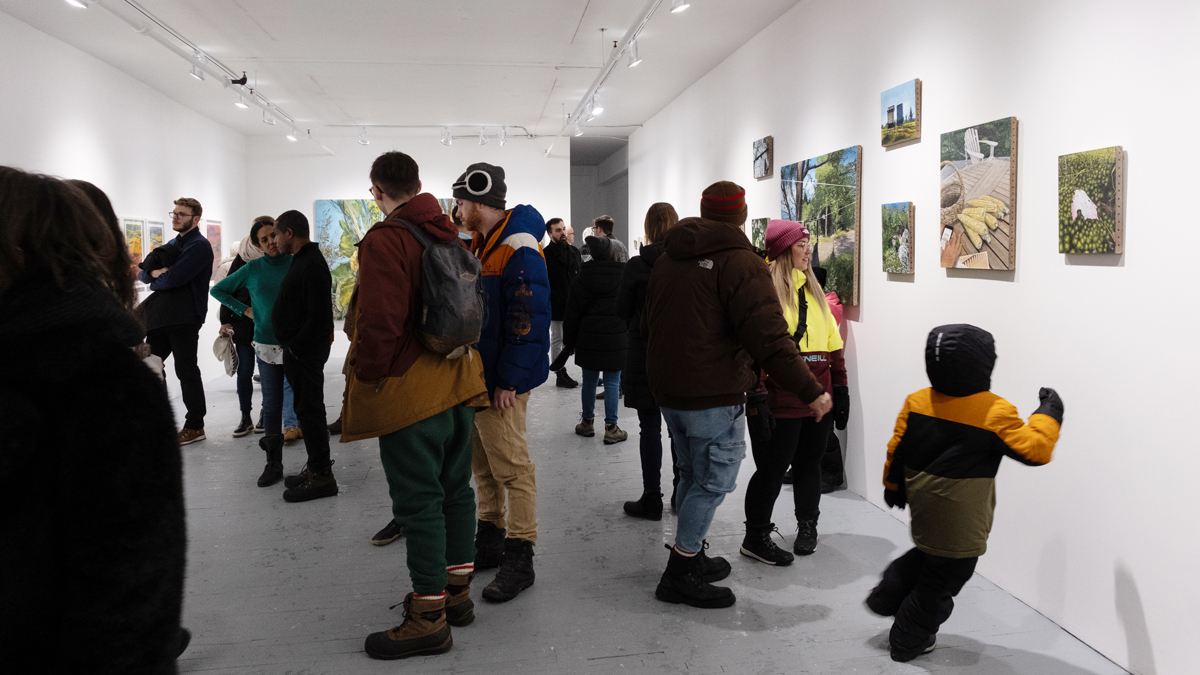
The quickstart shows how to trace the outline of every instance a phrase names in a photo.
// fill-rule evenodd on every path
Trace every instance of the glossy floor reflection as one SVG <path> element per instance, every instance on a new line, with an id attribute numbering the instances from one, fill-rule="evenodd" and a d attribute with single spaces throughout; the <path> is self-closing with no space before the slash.
<path id="1" fill-rule="evenodd" d="M 534 392 L 530 402 L 529 437 L 539 485 L 539 539 L 535 560 L 537 583 L 508 604 L 490 605 L 478 596 L 495 571 L 482 572 L 475 582 L 476 622 L 454 631 L 454 649 L 445 655 L 389 663 L 370 660 L 361 649 L 367 634 L 400 623 L 402 609 L 388 610 L 409 591 L 404 538 L 387 547 L 373 547 L 368 539 L 391 518 L 375 440 L 332 446 L 340 495 L 303 504 L 284 503 L 281 484 L 261 489 L 254 485 L 264 462 L 255 437 L 231 437 L 239 416 L 233 378 L 208 383 L 207 440 L 184 448 L 190 547 L 184 622 L 195 635 L 180 663 L 180 672 L 329 674 L 415 672 L 492 673 L 895 673 L 960 672 L 975 675 L 1102 675 L 1125 672 L 1044 617 L 978 575 L 964 589 L 953 617 L 942 629 L 937 650 L 908 664 L 893 663 L 886 652 L 888 621 L 868 613 L 861 602 L 889 560 L 911 546 L 905 526 L 847 490 L 823 497 L 818 552 L 786 568 L 772 568 L 739 555 L 745 484 L 754 468 L 747 456 L 737 491 L 721 506 L 709 536 L 710 554 L 727 556 L 734 568 L 727 582 L 739 597 L 733 608 L 702 611 L 658 602 L 652 593 L 668 556 L 662 544 L 673 540 L 673 518 L 652 522 L 629 519 L 621 511 L 622 501 L 640 496 L 636 415 L 622 407 L 620 425 L 631 434 L 627 442 L 611 446 L 572 434 L 579 410 L 579 393 L 545 385 Z M 331 418 L 336 417 L 343 383 L 339 360 L 327 369 L 326 399 Z M 787 486 L 775 509 L 789 549 L 793 531 Z M 285 471 L 295 473 L 304 463 L 300 443 L 285 449 Z"/>

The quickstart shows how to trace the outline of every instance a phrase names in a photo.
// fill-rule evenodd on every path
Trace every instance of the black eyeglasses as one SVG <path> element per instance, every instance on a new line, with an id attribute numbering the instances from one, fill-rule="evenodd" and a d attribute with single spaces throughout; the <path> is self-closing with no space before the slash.
<path id="1" fill-rule="evenodd" d="M 193 217 L 193 214 L 187 213 L 181 213 L 172 211 L 167 214 L 172 219 L 184 219 Z"/>

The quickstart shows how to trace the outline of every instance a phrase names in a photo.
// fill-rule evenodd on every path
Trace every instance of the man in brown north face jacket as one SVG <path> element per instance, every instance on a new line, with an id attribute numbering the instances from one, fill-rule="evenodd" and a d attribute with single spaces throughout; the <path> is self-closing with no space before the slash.
<path id="1" fill-rule="evenodd" d="M 664 254 L 655 265 L 649 281 L 641 329 L 647 340 L 647 371 L 650 387 L 676 443 L 680 475 L 676 504 L 679 520 L 676 543 L 655 595 L 661 600 L 707 608 L 727 607 L 736 601 L 730 589 L 710 585 L 730 574 L 730 564 L 720 557 L 709 558 L 703 553 L 704 539 L 718 505 L 735 487 L 738 470 L 745 453 L 745 394 L 758 386 L 752 363 L 761 366 L 777 383 L 810 405 L 818 420 L 832 407 L 830 397 L 811 375 L 791 337 L 765 263 L 754 252 L 742 229 L 746 216 L 744 190 L 731 182 L 718 182 L 705 190 L 700 204 L 701 217 L 683 219 L 667 234 Z"/>

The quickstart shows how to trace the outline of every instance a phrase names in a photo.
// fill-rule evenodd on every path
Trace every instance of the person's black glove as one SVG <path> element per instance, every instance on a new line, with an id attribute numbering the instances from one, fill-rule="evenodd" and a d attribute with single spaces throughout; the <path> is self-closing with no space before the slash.
<path id="1" fill-rule="evenodd" d="M 850 409 L 850 400 L 848 386 L 835 386 L 832 393 L 833 405 L 832 412 L 835 428 L 839 430 L 844 430 L 847 425 Z"/>
<path id="2" fill-rule="evenodd" d="M 756 391 L 747 394 L 746 416 L 751 438 L 760 441 L 769 441 L 772 437 L 772 431 L 776 426 L 776 421 L 769 408 L 767 402 L 768 394 L 764 391 Z"/>
<path id="3" fill-rule="evenodd" d="M 1044 414 L 1053 418 L 1061 425 L 1063 421 L 1064 406 L 1060 397 L 1054 389 L 1050 388 L 1041 388 L 1039 392 L 1039 399 L 1041 404 L 1034 414 Z"/>
<path id="4" fill-rule="evenodd" d="M 574 352 L 574 348 L 567 349 L 565 347 L 550 365 L 550 372 L 557 372 L 565 367 L 567 361 Z"/>
<path id="5" fill-rule="evenodd" d="M 884 500 L 887 505 L 892 508 L 897 508 L 903 510 L 907 504 L 905 489 L 902 484 L 898 490 L 891 490 L 885 489 L 884 496 Z"/>

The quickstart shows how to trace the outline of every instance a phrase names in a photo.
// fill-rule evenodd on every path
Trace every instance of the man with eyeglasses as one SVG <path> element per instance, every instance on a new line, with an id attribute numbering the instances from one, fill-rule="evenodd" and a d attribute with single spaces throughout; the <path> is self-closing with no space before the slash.
<path id="1" fill-rule="evenodd" d="M 148 272 L 143 270 L 138 273 L 139 280 L 147 284 L 158 298 L 159 309 L 154 325 L 147 325 L 147 341 L 153 354 L 164 360 L 174 354 L 176 374 L 179 380 L 186 412 L 185 424 L 178 434 L 178 441 L 181 446 L 205 440 L 204 419 L 206 404 L 203 382 L 197 360 L 198 335 L 207 315 L 209 283 L 213 270 L 214 255 L 212 247 L 198 227 L 202 213 L 202 205 L 195 199 L 186 197 L 175 200 L 173 209 L 169 214 L 176 237 L 168 244 L 177 248 L 180 254 L 174 265 Z"/>

